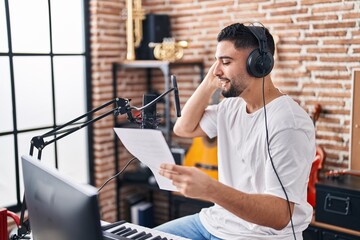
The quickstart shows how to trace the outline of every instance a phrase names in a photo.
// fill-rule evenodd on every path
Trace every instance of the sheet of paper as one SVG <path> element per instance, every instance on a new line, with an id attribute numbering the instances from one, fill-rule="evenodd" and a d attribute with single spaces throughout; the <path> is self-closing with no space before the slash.
<path id="1" fill-rule="evenodd" d="M 119 128 L 114 128 L 115 132 L 125 147 L 132 155 L 136 157 L 144 164 L 149 167 L 153 174 L 158 184 L 160 189 L 173 191 L 177 191 L 176 187 L 172 184 L 171 180 L 164 177 L 159 174 L 160 166 L 163 163 L 170 163 L 175 164 L 173 156 L 169 148 L 161 131 L 152 129 Z"/>

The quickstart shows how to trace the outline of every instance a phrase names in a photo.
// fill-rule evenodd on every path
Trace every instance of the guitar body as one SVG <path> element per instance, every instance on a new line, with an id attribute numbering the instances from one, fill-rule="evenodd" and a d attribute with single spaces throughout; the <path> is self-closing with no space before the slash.
<path id="1" fill-rule="evenodd" d="M 183 162 L 183 165 L 188 166 L 193 166 L 198 168 L 213 178 L 218 179 L 218 173 L 217 150 L 217 139 L 216 137 L 212 139 L 205 137 L 198 137 L 193 139 L 193 142 L 186 155 Z"/>
<path id="2" fill-rule="evenodd" d="M 308 203 L 314 207 L 315 207 L 316 201 L 316 191 L 315 184 L 318 182 L 319 178 L 319 172 L 323 167 L 323 163 L 326 156 L 324 150 L 321 146 L 317 145 L 316 148 L 316 153 L 315 160 L 313 161 L 310 173 L 307 191 L 307 199 Z"/>

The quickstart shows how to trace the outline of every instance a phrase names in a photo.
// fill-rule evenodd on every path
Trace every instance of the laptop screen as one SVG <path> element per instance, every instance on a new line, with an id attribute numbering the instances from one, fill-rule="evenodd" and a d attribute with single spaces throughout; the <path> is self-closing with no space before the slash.
<path id="1" fill-rule="evenodd" d="M 59 171 L 43 164 L 37 159 L 30 156 L 22 156 L 23 176 L 25 191 L 25 197 L 28 210 L 28 214 L 34 240 L 77 240 L 81 239 L 94 240 L 103 240 L 100 223 L 100 217 L 97 199 L 97 189 L 89 185 L 79 183 L 59 173 Z"/>

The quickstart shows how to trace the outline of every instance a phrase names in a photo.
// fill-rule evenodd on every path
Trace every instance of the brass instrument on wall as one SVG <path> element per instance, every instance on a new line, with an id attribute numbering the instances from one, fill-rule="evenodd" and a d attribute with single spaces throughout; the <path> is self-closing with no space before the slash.
<path id="1" fill-rule="evenodd" d="M 126 0 L 127 16 L 126 25 L 127 47 L 127 54 L 126 59 L 129 60 L 135 60 L 135 47 L 139 46 L 142 39 L 142 20 L 145 18 L 144 11 L 142 8 L 142 4 L 141 0 Z"/>
<path id="2" fill-rule="evenodd" d="M 164 38 L 162 43 L 149 43 L 149 47 L 154 47 L 154 57 L 159 60 L 171 61 L 172 62 L 180 59 L 183 57 L 184 53 L 183 49 L 189 46 L 187 41 L 182 41 L 176 42 L 174 38 Z"/>

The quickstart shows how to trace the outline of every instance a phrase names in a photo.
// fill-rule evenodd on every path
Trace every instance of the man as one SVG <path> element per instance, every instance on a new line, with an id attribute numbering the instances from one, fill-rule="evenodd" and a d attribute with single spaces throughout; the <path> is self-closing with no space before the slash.
<path id="1" fill-rule="evenodd" d="M 219 181 L 215 180 L 196 168 L 166 164 L 161 165 L 160 174 L 170 179 L 183 195 L 216 203 L 213 207 L 202 209 L 200 213 L 175 220 L 160 226 L 156 229 L 193 239 L 302 239 L 302 231 L 306 229 L 312 217 L 312 207 L 306 202 L 307 183 L 312 162 L 315 156 L 315 134 L 312 122 L 307 113 L 289 97 L 280 92 L 273 84 L 271 78 L 268 74 L 272 68 L 264 70 L 266 76 L 262 77 L 254 76 L 250 69 L 248 56 L 259 50 L 260 40 L 249 27 L 236 23 L 225 28 L 219 33 L 215 61 L 205 78 L 185 105 L 182 111 L 182 117 L 178 119 L 173 129 L 177 135 L 190 138 L 202 136 L 218 137 L 218 165 Z M 260 49 L 260 56 L 274 53 L 274 41 L 268 30 L 262 27 L 252 26 L 253 30 L 266 36 L 266 49 Z M 220 87 L 225 98 L 219 105 L 207 106 L 212 95 Z M 262 64 L 256 66 L 260 72 Z"/>

